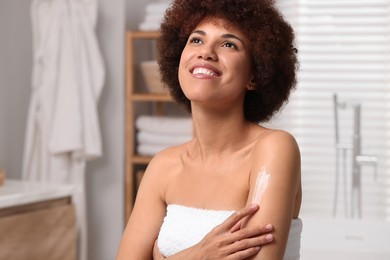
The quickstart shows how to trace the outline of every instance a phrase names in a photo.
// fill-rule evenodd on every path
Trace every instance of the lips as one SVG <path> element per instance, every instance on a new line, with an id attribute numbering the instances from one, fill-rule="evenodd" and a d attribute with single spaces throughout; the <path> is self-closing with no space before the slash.
<path id="1" fill-rule="evenodd" d="M 219 70 L 212 66 L 207 64 L 200 64 L 193 66 L 190 71 L 193 75 L 198 76 L 214 77 L 218 77 L 221 76 L 221 72 Z"/>

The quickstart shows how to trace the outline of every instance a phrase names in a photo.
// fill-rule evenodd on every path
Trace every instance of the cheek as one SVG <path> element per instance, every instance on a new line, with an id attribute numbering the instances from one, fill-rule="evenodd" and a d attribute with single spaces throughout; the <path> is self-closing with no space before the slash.
<path id="1" fill-rule="evenodd" d="M 231 67 L 231 70 L 234 71 L 234 75 L 239 75 L 239 77 L 234 77 L 238 80 L 242 81 L 243 82 L 241 83 L 245 85 L 251 81 L 253 73 L 252 65 L 249 62 L 243 61 L 239 62 L 235 62 L 233 67 Z"/>
<path id="2" fill-rule="evenodd" d="M 184 63 L 183 65 L 182 61 L 180 61 L 178 71 L 178 78 L 180 86 L 182 86 L 183 82 L 183 78 L 185 69 L 184 68 Z"/>
<path id="3" fill-rule="evenodd" d="M 185 50 L 187 49 L 184 49 L 181 56 L 179 64 L 178 73 L 178 77 L 180 85 L 183 86 L 182 84 L 185 79 L 185 75 L 186 76 L 190 75 L 188 73 L 187 63 L 188 65 L 189 56 L 188 51 Z"/>
<path id="4" fill-rule="evenodd" d="M 242 69 L 243 76 L 244 74 L 249 80 L 250 81 L 251 81 L 253 77 L 253 67 L 251 61 L 250 63 L 250 59 L 248 56 L 247 60 L 248 61 L 244 63 L 241 69 Z"/>
<path id="5" fill-rule="evenodd" d="M 250 56 L 246 53 L 239 53 L 241 54 L 236 54 L 226 55 L 225 57 L 221 56 L 220 58 L 221 62 L 225 64 L 228 68 L 229 69 L 238 73 L 245 73 L 244 75 L 251 71 L 252 66 L 251 64 L 251 60 Z"/>

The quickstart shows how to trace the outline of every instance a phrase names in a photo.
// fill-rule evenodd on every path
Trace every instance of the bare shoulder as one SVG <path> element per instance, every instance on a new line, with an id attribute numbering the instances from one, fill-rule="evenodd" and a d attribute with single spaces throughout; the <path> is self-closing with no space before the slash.
<path id="1" fill-rule="evenodd" d="M 158 201 L 164 202 L 166 193 L 171 181 L 177 176 L 177 172 L 182 168 L 181 157 L 183 152 L 184 146 L 176 146 L 165 149 L 154 156 L 148 165 L 144 174 L 138 190 L 137 196 L 137 200 L 144 201 L 152 198 L 153 197 L 158 198 Z M 153 192 L 151 193 L 151 189 Z"/>
<path id="2" fill-rule="evenodd" d="M 169 147 L 161 151 L 154 156 L 151 162 L 151 164 L 158 164 L 161 166 L 168 166 L 172 164 L 177 164 L 178 160 L 181 158 L 183 153 L 185 152 L 187 143 L 181 145 Z"/>
<path id="3" fill-rule="evenodd" d="M 286 172 L 287 168 L 298 174 L 300 171 L 300 153 L 298 145 L 293 135 L 288 132 L 283 130 L 279 130 L 265 129 L 263 134 L 255 143 L 252 156 L 253 156 L 253 164 L 252 166 L 255 171 L 267 166 L 267 168 L 277 168 L 281 170 L 276 172 Z"/>
<path id="4" fill-rule="evenodd" d="M 296 140 L 293 135 L 288 132 L 284 130 L 265 129 L 263 134 L 257 141 L 255 145 L 255 150 L 266 154 L 275 153 L 291 153 L 295 154 L 295 153 L 299 154 L 299 148 Z"/>
<path id="5" fill-rule="evenodd" d="M 178 169 L 182 167 L 182 158 L 184 153 L 185 155 L 187 143 L 184 144 L 167 148 L 161 151 L 154 156 L 148 166 L 146 173 L 148 175 L 158 175 L 157 179 L 158 178 L 166 179 L 169 175 L 174 173 L 174 169 Z"/>

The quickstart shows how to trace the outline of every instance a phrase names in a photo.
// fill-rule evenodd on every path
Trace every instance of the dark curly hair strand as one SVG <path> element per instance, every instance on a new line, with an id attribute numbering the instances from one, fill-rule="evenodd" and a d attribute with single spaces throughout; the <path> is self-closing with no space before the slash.
<path id="1" fill-rule="evenodd" d="M 199 23 L 207 17 L 215 17 L 224 19 L 241 30 L 249 38 L 251 45 L 255 90 L 246 92 L 244 103 L 244 115 L 247 120 L 257 123 L 267 121 L 287 102 L 291 91 L 296 87 L 296 71 L 298 64 L 296 55 L 297 51 L 294 45 L 294 33 L 291 27 L 275 7 L 273 0 L 175 0 L 167 11 L 161 26 L 161 33 L 158 43 L 158 59 L 163 83 L 168 87 L 173 99 L 191 111 L 190 101 L 185 96 L 180 86 L 178 78 L 178 71 L 181 55 L 190 34 Z"/>

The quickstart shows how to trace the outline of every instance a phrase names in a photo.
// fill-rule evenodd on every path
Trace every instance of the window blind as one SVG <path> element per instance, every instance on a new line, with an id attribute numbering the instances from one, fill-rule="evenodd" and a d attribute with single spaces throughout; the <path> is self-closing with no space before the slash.
<path id="1" fill-rule="evenodd" d="M 276 126 L 285 128 L 294 134 L 300 146 L 302 158 L 302 173 L 303 195 L 302 214 L 308 216 L 321 217 L 354 218 L 358 217 L 353 211 L 352 182 L 352 150 L 336 150 L 336 131 L 333 96 L 337 93 L 339 126 L 339 139 L 346 143 L 352 143 L 354 131 L 354 109 L 360 105 L 361 113 L 360 121 L 361 125 L 361 154 L 376 156 L 376 163 L 361 166 L 361 183 L 360 187 L 362 202 L 361 207 L 363 219 L 371 219 L 390 220 L 390 39 L 390 0 L 278 0 L 277 3 L 281 11 L 295 29 L 300 66 L 298 74 L 298 85 L 288 105 L 272 124 Z M 337 190 L 337 201 L 334 200 Z M 336 165 L 338 159 L 338 169 Z"/>

